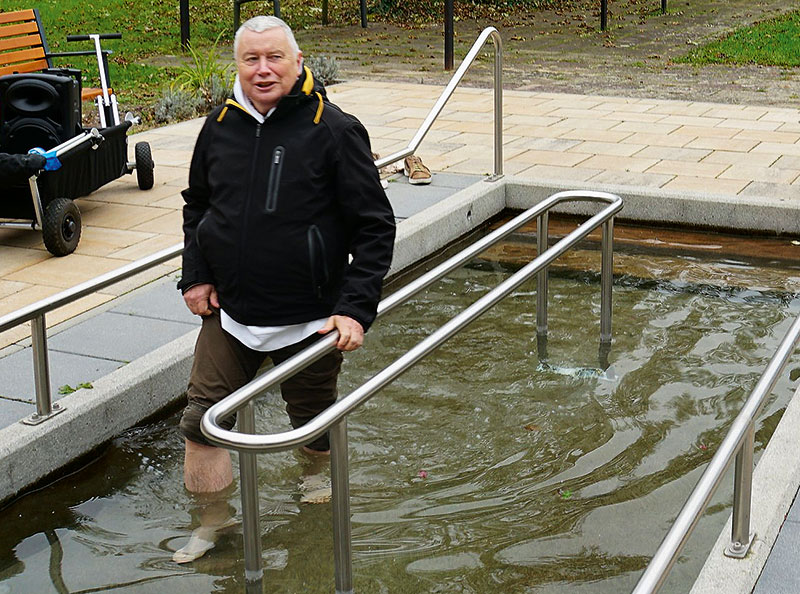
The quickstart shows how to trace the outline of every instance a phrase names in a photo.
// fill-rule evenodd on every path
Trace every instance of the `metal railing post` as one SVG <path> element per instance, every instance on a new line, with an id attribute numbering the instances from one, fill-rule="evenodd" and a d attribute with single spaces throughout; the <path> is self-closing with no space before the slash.
<path id="1" fill-rule="evenodd" d="M 726 549 L 724 554 L 729 557 L 742 558 L 746 555 L 752 543 L 754 535 L 750 531 L 751 503 L 755 428 L 753 423 L 751 422 L 735 460 L 734 485 L 734 497 L 732 518 L 731 541 Z"/>
<path id="2" fill-rule="evenodd" d="M 57 403 L 52 403 L 51 394 L 48 351 L 47 346 L 45 314 L 43 313 L 31 319 L 31 333 L 36 401 L 37 412 L 21 421 L 25 424 L 36 425 L 57 414 L 66 409 Z"/>
<path id="3" fill-rule="evenodd" d="M 332 516 L 333 526 L 335 578 L 335 588 L 336 594 L 352 594 L 353 590 L 351 528 L 350 517 L 349 492 L 349 471 L 347 425 L 347 416 L 330 427 L 331 451 Z"/>
<path id="4" fill-rule="evenodd" d="M 548 283 L 549 267 L 543 267 L 537 274 L 537 307 L 536 311 L 537 321 L 537 336 L 543 337 L 547 335 L 548 329 L 548 317 L 547 313 L 548 301 Z M 545 212 L 537 217 L 537 256 L 546 252 L 548 248 L 549 230 L 548 232 L 549 213 Z"/>
<path id="5" fill-rule="evenodd" d="M 491 36 L 495 45 L 494 66 L 494 172 L 489 181 L 494 181 L 503 177 L 503 142 L 502 138 L 503 124 L 503 98 L 502 75 L 502 63 L 503 59 L 502 38 L 498 35 Z"/>
<path id="6" fill-rule="evenodd" d="M 612 296 L 613 274 L 613 217 L 604 222 L 602 227 L 601 258 L 601 308 L 600 339 L 601 343 L 610 343 L 612 334 L 611 324 L 612 316 Z"/>
<path id="7" fill-rule="evenodd" d="M 249 589 L 256 585 L 260 587 L 263 577 L 259 511 L 257 472 L 257 453 L 240 451 L 239 456 L 242 508 L 245 567 L 245 579 Z M 253 402 L 248 402 L 246 406 L 237 412 L 237 423 L 241 432 L 252 434 L 256 433 L 255 424 L 255 411 Z"/>
<path id="8" fill-rule="evenodd" d="M 485 181 L 493 182 L 503 177 L 502 150 L 502 40 L 498 31 L 493 27 L 487 27 L 482 32 L 471 48 L 419 128 L 407 147 L 387 156 L 375 160 L 375 166 L 379 169 L 385 166 L 396 162 L 414 153 L 426 135 L 470 67 L 489 38 L 493 41 L 495 49 L 494 80 L 495 120 L 494 132 L 495 136 L 495 162 L 493 175 L 487 177 Z"/>

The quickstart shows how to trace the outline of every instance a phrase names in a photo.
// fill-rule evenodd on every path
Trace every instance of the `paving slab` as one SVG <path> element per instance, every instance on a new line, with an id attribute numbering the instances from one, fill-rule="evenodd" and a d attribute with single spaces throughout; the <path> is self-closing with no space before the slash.
<path id="1" fill-rule="evenodd" d="M 199 326 L 199 318 L 190 312 L 183 301 L 181 294 L 177 289 L 175 277 L 169 275 L 154 282 L 133 294 L 120 299 L 120 303 L 113 307 L 110 311 L 117 314 L 142 317 L 157 320 L 164 320 Z"/>
<path id="2" fill-rule="evenodd" d="M 22 419 L 31 415 L 36 412 L 36 408 L 34 404 L 26 402 L 21 402 L 16 400 L 0 397 L 0 427 L 6 427 Z"/>
<path id="3" fill-rule="evenodd" d="M 182 336 L 196 327 L 192 324 L 162 320 L 112 312 L 105 312 L 91 318 L 91 323 L 79 324 L 67 329 L 48 340 L 49 350 L 83 355 L 120 362 L 129 362 L 145 355 L 166 342 Z"/>
<path id="4" fill-rule="evenodd" d="M 53 401 L 61 397 L 57 390 L 62 386 L 67 385 L 75 387 L 79 384 L 89 382 L 106 375 L 124 365 L 122 361 L 96 357 L 85 356 L 49 349 L 49 365 L 51 376 L 51 397 Z M 35 393 L 32 350 L 29 346 L 0 360 L 0 395 L 9 398 L 35 403 Z M 0 402 L 0 420 L 4 417 L 8 407 L 15 409 L 14 402 L 3 398 Z M 20 415 L 12 418 L 12 422 L 28 414 L 24 412 Z M 6 425 L 0 423 L 0 427 Z"/>

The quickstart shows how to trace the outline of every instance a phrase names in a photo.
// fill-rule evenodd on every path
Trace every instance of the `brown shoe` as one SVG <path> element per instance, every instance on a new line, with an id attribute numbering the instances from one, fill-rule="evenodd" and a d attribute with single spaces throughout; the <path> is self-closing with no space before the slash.
<path id="1" fill-rule="evenodd" d="M 405 158 L 403 172 L 408 178 L 409 183 L 413 185 L 422 185 L 431 183 L 431 171 L 424 165 L 419 157 L 413 155 Z"/>

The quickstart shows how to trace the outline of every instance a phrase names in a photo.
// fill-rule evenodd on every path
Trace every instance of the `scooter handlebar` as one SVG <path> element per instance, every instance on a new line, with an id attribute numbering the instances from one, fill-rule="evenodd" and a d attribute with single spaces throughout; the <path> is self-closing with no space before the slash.
<path id="1" fill-rule="evenodd" d="M 90 35 L 67 35 L 66 39 L 68 42 L 79 41 L 86 41 L 90 39 Z M 98 34 L 99 39 L 122 39 L 122 33 L 107 33 L 105 34 Z"/>

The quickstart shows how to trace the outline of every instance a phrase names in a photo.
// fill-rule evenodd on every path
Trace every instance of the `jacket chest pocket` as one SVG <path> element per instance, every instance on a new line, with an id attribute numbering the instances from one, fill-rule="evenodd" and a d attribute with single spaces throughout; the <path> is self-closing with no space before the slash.
<path id="1" fill-rule="evenodd" d="M 277 146 L 273 151 L 271 156 L 265 208 L 265 213 L 274 213 L 277 208 L 278 197 L 282 170 L 285 161 L 286 149 L 282 146 Z"/>

